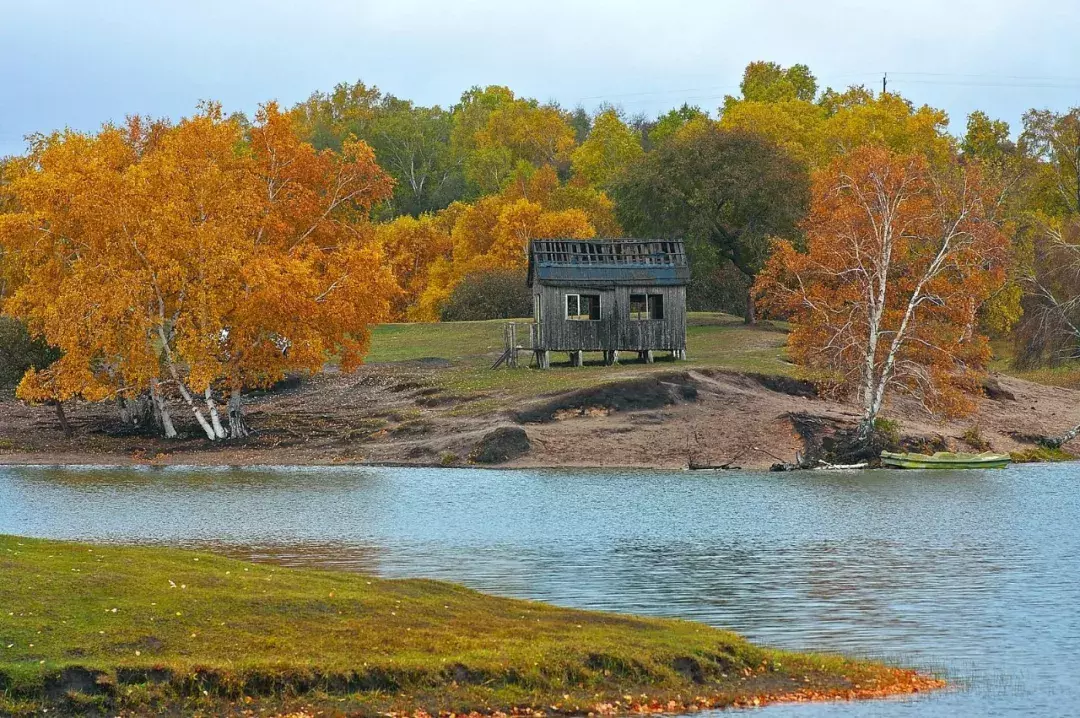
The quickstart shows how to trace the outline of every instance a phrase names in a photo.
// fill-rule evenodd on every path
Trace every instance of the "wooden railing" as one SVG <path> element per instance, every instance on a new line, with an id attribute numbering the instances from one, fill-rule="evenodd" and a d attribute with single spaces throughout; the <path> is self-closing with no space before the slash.
<path id="1" fill-rule="evenodd" d="M 514 368 L 518 367 L 518 353 L 524 351 L 532 352 L 536 344 L 536 337 L 537 325 L 533 322 L 507 322 L 504 326 L 504 351 L 493 365 L 492 370 L 504 364 Z M 528 345 L 520 344 L 519 337 L 524 338 L 524 334 L 528 336 Z"/>

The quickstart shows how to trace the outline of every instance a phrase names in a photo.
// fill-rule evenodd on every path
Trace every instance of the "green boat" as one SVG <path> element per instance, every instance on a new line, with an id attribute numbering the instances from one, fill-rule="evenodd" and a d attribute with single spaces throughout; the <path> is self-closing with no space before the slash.
<path id="1" fill-rule="evenodd" d="M 975 454 L 967 453 L 937 452 L 932 455 L 913 453 L 896 453 L 884 451 L 880 454 L 882 466 L 910 469 L 977 469 L 1004 468 L 1010 463 L 1011 457 L 1006 454 L 996 454 L 989 452 Z"/>

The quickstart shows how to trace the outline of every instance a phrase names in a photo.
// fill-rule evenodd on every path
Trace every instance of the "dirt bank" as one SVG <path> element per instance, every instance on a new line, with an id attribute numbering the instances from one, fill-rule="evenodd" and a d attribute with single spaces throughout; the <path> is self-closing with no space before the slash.
<path id="1" fill-rule="evenodd" d="M 858 416 L 853 406 L 818 398 L 810 385 L 787 377 L 677 364 L 617 368 L 599 384 L 574 390 L 552 392 L 528 399 L 500 394 L 498 387 L 470 393 L 439 384 L 440 362 L 420 360 L 368 365 L 350 376 L 333 371 L 303 382 L 295 381 L 249 397 L 248 414 L 256 435 L 242 442 L 215 444 L 201 438 L 196 425 L 176 406 L 182 438 L 170 442 L 123 426 L 112 404 L 75 404 L 67 410 L 76 436 L 65 439 L 49 407 L 29 407 L 13 401 L 0 402 L 0 463 L 328 464 L 349 463 L 439 465 L 492 464 L 517 467 L 686 467 L 690 462 L 760 468 L 793 460 L 822 434 L 852 426 Z M 996 376 L 999 388 L 979 400 L 978 414 L 962 421 L 937 423 L 912 402 L 897 400 L 888 411 L 911 447 L 1021 451 L 1033 448 L 1032 436 L 1056 433 L 1080 421 L 1080 391 L 1045 386 L 1005 376 Z M 519 427 L 521 431 L 488 435 L 504 427 Z M 569 368 L 555 368 L 551 372 L 574 372 Z"/>

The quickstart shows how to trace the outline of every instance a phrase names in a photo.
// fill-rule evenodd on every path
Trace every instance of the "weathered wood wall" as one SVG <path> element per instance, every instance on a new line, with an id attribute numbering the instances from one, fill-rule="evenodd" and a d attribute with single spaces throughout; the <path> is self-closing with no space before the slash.
<path id="1" fill-rule="evenodd" d="M 540 337 L 536 349 L 552 351 L 680 351 L 686 349 L 686 306 L 684 286 L 619 286 L 594 289 L 583 286 L 547 286 L 533 283 L 534 307 L 537 295 L 542 305 L 539 325 Z M 567 294 L 599 294 L 601 298 L 601 317 L 599 321 L 566 320 L 566 298 Z M 658 294 L 663 296 L 664 312 L 663 320 L 635 320 L 630 317 L 630 298 L 632 294 Z"/>

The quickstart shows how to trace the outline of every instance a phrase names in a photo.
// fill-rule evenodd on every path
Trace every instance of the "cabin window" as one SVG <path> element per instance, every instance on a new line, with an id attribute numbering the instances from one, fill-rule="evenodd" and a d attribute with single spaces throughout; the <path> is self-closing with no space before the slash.
<path id="1" fill-rule="evenodd" d="M 597 321 L 601 319 L 600 295 L 576 294 L 569 294 L 566 298 L 566 317 L 568 320 L 581 321 Z"/>
<path id="2" fill-rule="evenodd" d="M 631 320 L 658 320 L 663 319 L 663 295 L 632 294 L 630 297 L 630 316 Z"/>

